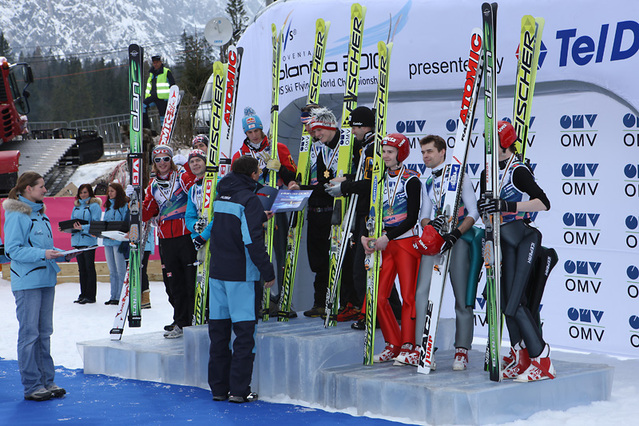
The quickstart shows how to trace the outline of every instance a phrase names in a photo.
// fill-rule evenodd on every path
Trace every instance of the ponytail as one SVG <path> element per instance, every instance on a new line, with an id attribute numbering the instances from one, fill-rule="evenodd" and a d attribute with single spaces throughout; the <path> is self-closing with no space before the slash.
<path id="1" fill-rule="evenodd" d="M 15 186 L 9 191 L 8 198 L 17 200 L 19 195 L 21 195 L 27 186 L 35 186 L 38 180 L 43 178 L 38 172 L 28 171 L 20 175 Z"/>

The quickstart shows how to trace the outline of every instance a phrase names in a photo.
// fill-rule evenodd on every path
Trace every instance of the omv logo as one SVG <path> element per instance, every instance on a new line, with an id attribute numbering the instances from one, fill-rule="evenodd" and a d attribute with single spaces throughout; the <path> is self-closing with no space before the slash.
<path id="1" fill-rule="evenodd" d="M 586 276 L 596 276 L 601 266 L 601 262 L 578 261 L 568 260 L 564 263 L 564 268 L 567 274 L 574 274 Z"/>

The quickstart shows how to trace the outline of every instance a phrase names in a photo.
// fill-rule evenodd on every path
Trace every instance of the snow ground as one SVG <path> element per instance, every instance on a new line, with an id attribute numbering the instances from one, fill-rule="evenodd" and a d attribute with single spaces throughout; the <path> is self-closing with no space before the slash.
<path id="1" fill-rule="evenodd" d="M 636 408 L 639 404 L 639 359 L 618 358 L 601 354 L 591 354 L 553 350 L 553 358 L 572 361 L 609 364 L 615 367 L 615 372 L 611 400 L 604 402 L 596 402 L 586 407 L 578 407 L 563 411 L 548 411 L 540 412 L 525 420 L 507 423 L 512 426 L 531 425 L 555 425 L 559 424 L 580 426 L 618 424 L 636 424 Z M 76 342 L 106 338 L 109 334 L 116 307 L 102 304 L 109 298 L 109 283 L 99 283 L 97 304 L 81 305 L 73 303 L 79 292 L 79 283 L 62 283 L 57 286 L 54 313 L 54 333 L 52 337 L 52 355 L 56 364 L 72 369 L 83 368 L 82 360 L 76 346 Z M 0 324 L 3 324 L 3 330 L 0 334 L 0 357 L 13 360 L 17 359 L 16 346 L 18 325 L 15 315 L 15 305 L 9 281 L 0 279 Z M 142 328 L 134 329 L 127 328 L 125 333 L 130 334 L 146 333 L 161 330 L 164 325 L 171 322 L 172 312 L 161 282 L 151 282 L 151 298 L 152 308 L 143 310 Z M 287 400 L 272 402 L 303 404 L 302 401 Z M 477 341 L 478 346 L 484 343 Z"/>

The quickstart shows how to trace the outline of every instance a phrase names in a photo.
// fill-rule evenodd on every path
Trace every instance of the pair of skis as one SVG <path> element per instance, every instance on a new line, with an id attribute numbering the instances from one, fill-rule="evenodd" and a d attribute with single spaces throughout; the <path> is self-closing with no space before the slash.
<path id="1" fill-rule="evenodd" d="M 297 262 L 305 216 L 305 211 L 292 212 L 287 237 L 287 245 L 284 269 L 284 275 L 279 304 L 278 321 L 288 322 L 290 316 L 293 288 L 296 274 Z M 309 87 L 307 98 L 307 104 L 318 104 L 321 85 L 321 79 L 328 32 L 331 24 L 320 18 L 316 22 L 315 40 L 311 67 Z M 306 130 L 306 126 L 303 126 L 297 168 L 297 179 L 301 186 L 309 185 L 311 137 Z"/>
<path id="2" fill-rule="evenodd" d="M 483 72 L 483 59 L 482 55 L 483 41 L 482 31 L 476 27 L 471 33 L 468 66 L 459 116 L 459 124 L 451 163 L 442 179 L 442 206 L 436 206 L 446 218 L 444 232 L 450 232 L 457 227 L 458 214 L 461 198 L 470 140 L 473 124 L 476 104 L 480 89 Z M 429 374 L 434 365 L 434 359 L 435 337 L 437 332 L 442 300 L 450 262 L 450 249 L 436 258 L 431 277 L 431 281 L 419 358 L 418 367 L 418 373 Z"/>
<path id="3" fill-rule="evenodd" d="M 129 49 L 129 86 L 130 108 L 130 152 L 128 156 L 129 181 L 134 190 L 129 200 L 130 221 L 129 240 L 130 246 L 129 263 L 121 292 L 119 305 L 110 334 L 112 340 L 120 340 L 123 333 L 125 321 L 128 315 L 130 327 L 141 327 L 141 281 L 142 259 L 147 239 L 151 227 L 142 223 L 141 214 L 143 198 L 143 135 L 141 109 L 143 89 L 142 85 L 143 55 L 143 48 L 136 44 L 130 44 Z M 172 134 L 181 98 L 179 88 L 175 85 L 171 87 L 161 134 L 161 143 L 168 144 Z"/>
<path id="4" fill-rule="evenodd" d="M 223 161 L 226 166 L 224 173 L 228 171 L 231 155 L 234 116 L 241 61 L 243 50 L 231 45 L 228 50 L 228 64 L 223 64 L 217 60 L 213 65 L 213 79 L 209 144 L 207 151 L 206 171 L 202 186 L 202 203 L 200 217 L 206 218 L 207 223 L 211 223 L 214 213 L 213 207 L 218 179 L 222 176 L 221 162 Z M 207 323 L 206 312 L 206 305 L 208 297 L 208 288 L 210 257 L 209 241 L 208 239 L 198 254 L 195 289 L 195 301 L 193 317 L 193 326 Z"/>
<path id="5" fill-rule="evenodd" d="M 341 120 L 340 140 L 338 151 L 337 177 L 352 173 L 353 142 L 353 135 L 351 131 L 350 118 L 352 112 L 357 106 L 360 64 L 366 8 L 356 3 L 351 6 L 351 24 L 348 53 L 346 81 Z M 332 220 L 330 236 L 329 269 L 329 278 L 327 290 L 325 310 L 326 315 L 324 326 L 335 326 L 339 305 L 339 293 L 343 260 L 351 238 L 351 233 L 355 216 L 356 196 L 350 198 L 348 209 L 346 207 L 346 198 L 342 196 L 334 199 Z"/>
<path id="6" fill-rule="evenodd" d="M 382 182 L 385 169 L 381 154 L 382 140 L 386 134 L 387 104 L 388 106 L 390 56 L 393 44 L 380 41 L 377 46 L 379 55 L 378 80 L 375 108 L 375 130 L 376 130 L 373 153 L 373 165 L 371 179 L 370 210 L 366 223 L 369 237 L 376 240 L 382 236 L 383 224 L 383 189 Z M 375 251 L 365 257 L 365 267 L 367 271 L 366 300 L 366 322 L 364 356 L 364 365 L 372 365 L 373 359 L 376 316 L 376 307 L 380 270 L 382 263 L 382 251 Z"/>
<path id="7" fill-rule="evenodd" d="M 272 58 L 272 83 L 271 110 L 270 141 L 271 159 L 279 161 L 278 150 L 279 101 L 279 79 L 281 59 L 283 47 L 284 28 L 288 20 L 287 16 L 279 33 L 275 24 L 271 24 L 273 53 Z M 274 248 L 275 220 L 268 220 L 265 238 L 267 251 L 271 262 L 273 261 Z M 269 321 L 270 297 L 270 289 L 265 286 L 263 290 L 262 307 L 262 321 Z M 268 185 L 273 188 L 277 188 L 278 171 L 270 170 L 268 176 Z"/>
<path id="8" fill-rule="evenodd" d="M 485 234 L 484 257 L 486 271 L 486 315 L 488 326 L 488 341 L 485 364 L 491 381 L 502 381 L 500 351 L 502 332 L 501 293 L 501 265 L 500 232 L 501 216 L 498 212 L 486 215 L 482 219 L 486 227 Z M 498 199 L 500 194 L 499 179 L 499 140 L 497 130 L 497 90 L 495 61 L 496 57 L 496 25 L 497 3 L 484 3 L 482 7 L 485 41 L 484 58 L 486 69 L 485 94 L 485 195 Z M 543 18 L 534 18 L 527 14 L 522 19 L 513 119 L 518 138 L 516 148 L 525 156 L 535 82 L 544 22 Z"/>

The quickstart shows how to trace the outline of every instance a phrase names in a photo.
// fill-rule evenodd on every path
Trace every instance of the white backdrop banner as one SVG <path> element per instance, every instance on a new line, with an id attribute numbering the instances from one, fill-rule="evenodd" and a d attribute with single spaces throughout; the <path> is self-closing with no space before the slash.
<path id="1" fill-rule="evenodd" d="M 497 32 L 498 93 L 513 95 L 521 16 L 527 14 L 546 18 L 537 83 L 539 89 L 534 99 L 528 151 L 538 182 L 551 200 L 551 211 L 538 213 L 535 222 L 543 234 L 543 245 L 557 249 L 559 261 L 549 280 L 541 309 L 544 335 L 551 345 L 584 350 L 639 356 L 639 85 L 633 85 L 639 54 L 639 1 L 611 0 L 604 4 L 591 0 L 557 2 L 549 0 L 529 1 L 510 0 L 499 5 Z M 390 100 L 388 130 L 402 132 L 412 141 L 409 163 L 425 174 L 419 150 L 418 138 L 431 133 L 442 135 L 453 148 L 465 74 L 470 31 L 481 26 L 480 0 L 455 1 L 373 0 L 359 2 L 367 7 L 359 93 L 375 92 L 377 67 L 376 42 L 388 38 L 390 22 L 395 27 L 390 76 Z M 265 10 L 247 30 L 239 43 L 245 48 L 238 99 L 238 115 L 247 106 L 253 106 L 266 125 L 270 111 L 271 22 L 283 27 L 286 36 L 280 76 L 280 110 L 299 98 L 306 98 L 315 21 L 319 16 L 330 22 L 321 93 L 343 93 L 351 2 L 336 0 L 280 0 Z M 476 189 L 483 164 L 483 106 L 480 98 L 466 175 Z M 485 302 L 479 293 L 476 306 L 476 335 L 485 336 Z M 512 117 L 513 98 L 498 98 L 498 117 Z M 448 289 L 442 316 L 453 316 L 451 295 Z M 458 89 L 459 96 L 452 100 L 433 94 Z M 241 120 L 237 120 L 235 150 L 241 142 Z M 409 101 L 393 102 L 393 93 L 402 92 Z"/>

